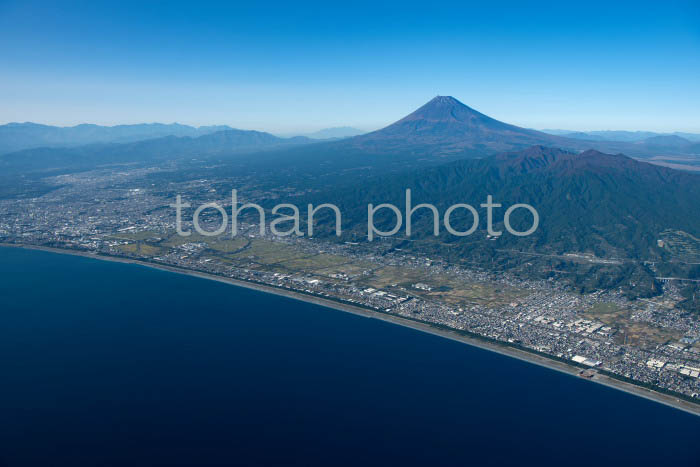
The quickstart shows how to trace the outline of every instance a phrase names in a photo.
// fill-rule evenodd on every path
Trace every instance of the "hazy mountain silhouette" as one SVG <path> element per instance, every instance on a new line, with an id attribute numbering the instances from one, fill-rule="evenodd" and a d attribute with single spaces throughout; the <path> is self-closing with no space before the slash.
<path id="1" fill-rule="evenodd" d="M 650 148 L 658 148 L 662 150 L 671 149 L 681 150 L 687 148 L 693 144 L 690 140 L 676 135 L 657 135 L 645 139 L 637 143 Z"/>
<path id="2" fill-rule="evenodd" d="M 542 132 L 571 138 L 597 141 L 626 142 L 635 142 L 643 140 L 643 139 L 660 135 L 657 133 L 646 131 L 619 131 L 615 130 L 595 131 L 579 131 L 552 129 L 546 129 Z"/>
<path id="3" fill-rule="evenodd" d="M 56 167 L 69 168 L 127 162 L 149 162 L 193 156 L 208 157 L 259 152 L 245 162 L 259 172 L 263 169 L 284 174 L 291 180 L 297 177 L 315 177 L 312 173 L 320 171 L 328 175 L 343 173 L 350 176 L 362 176 L 409 169 L 413 167 L 438 164 L 448 160 L 486 157 L 497 153 L 523 149 L 535 145 L 555 147 L 577 152 L 591 149 L 640 157 L 660 155 L 697 153 L 697 145 L 678 136 L 656 136 L 637 142 L 599 141 L 562 137 L 504 123 L 481 113 L 448 96 L 438 96 L 407 116 L 382 129 L 369 133 L 339 140 L 306 144 L 313 141 L 305 137 L 279 138 L 268 133 L 230 129 L 193 137 L 170 136 L 123 144 L 101 144 L 71 148 L 29 150 L 0 157 L 0 167 L 17 170 Z M 218 128 L 206 127 L 198 129 L 175 124 L 162 126 L 156 124 L 112 127 L 81 125 L 59 131 L 64 135 L 67 130 L 80 133 L 82 138 L 104 138 L 106 133 L 118 132 L 121 138 L 134 138 L 146 131 L 210 131 Z M 5 133 L 19 130 L 17 124 L 0 127 Z M 44 131 L 55 132 L 55 127 L 42 127 Z M 45 135 L 39 142 L 52 139 Z"/>
<path id="4" fill-rule="evenodd" d="M 356 128 L 350 127 L 344 126 L 346 127 L 339 127 L 325 128 L 312 133 L 302 135 L 314 139 L 323 139 L 342 138 L 346 138 L 359 135 L 366 133 L 366 131 L 360 130 Z"/>
<path id="5" fill-rule="evenodd" d="M 700 141 L 700 134 L 679 132 L 667 133 L 661 133 L 645 131 L 620 131 L 616 130 L 594 131 L 575 131 L 567 130 L 547 129 L 541 131 L 551 134 L 568 138 L 581 139 L 595 141 L 622 142 L 639 142 L 656 137 L 679 137 L 690 142 L 696 142 Z"/>
<path id="6" fill-rule="evenodd" d="M 313 141 L 305 137 L 281 138 L 265 132 L 230 129 L 193 138 L 170 136 L 122 144 L 97 144 L 66 148 L 37 148 L 14 152 L 0 156 L 0 167 L 7 172 L 15 171 L 19 172 L 52 169 L 74 170 L 113 164 L 130 163 L 151 163 L 188 157 L 203 157 L 217 155 L 230 155 L 243 154 L 289 146 L 307 144 Z"/>
<path id="7" fill-rule="evenodd" d="M 82 124 L 70 127 L 60 127 L 27 122 L 25 123 L 11 123 L 0 126 L 0 154 L 25 149 L 39 147 L 58 147 L 77 146 L 98 143 L 123 143 L 168 136 L 184 136 L 195 137 L 231 129 L 226 125 L 193 127 L 176 123 L 168 124 L 156 123 L 127 125 L 105 126 L 90 124 Z"/>

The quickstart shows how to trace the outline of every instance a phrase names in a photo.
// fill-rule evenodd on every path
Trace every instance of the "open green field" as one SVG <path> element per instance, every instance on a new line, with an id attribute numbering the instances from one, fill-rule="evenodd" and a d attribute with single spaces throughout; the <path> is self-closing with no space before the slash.
<path id="1" fill-rule="evenodd" d="M 620 330 L 613 339 L 619 343 L 623 343 L 625 340 L 629 343 L 642 346 L 653 346 L 665 343 L 669 341 L 676 340 L 682 337 L 682 333 L 672 329 L 658 327 L 644 322 L 632 321 L 631 316 L 634 310 L 630 308 L 622 308 L 613 303 L 599 303 L 582 313 L 586 318 L 596 320 L 615 327 Z"/>
<path id="2" fill-rule="evenodd" d="M 444 274 L 428 275 L 419 269 L 390 266 L 377 269 L 362 282 L 377 288 L 389 288 L 394 287 L 405 290 L 414 295 L 441 301 L 455 306 L 480 305 L 500 305 L 510 303 L 526 296 L 527 292 L 521 290 L 495 283 L 472 282 L 451 274 Z M 432 290 L 421 290 L 414 287 L 417 282 L 429 286 Z"/>
<path id="3" fill-rule="evenodd" d="M 165 235 L 152 232 L 135 232 L 114 237 L 133 242 L 118 248 L 125 253 L 147 257 L 159 256 L 188 243 L 205 243 L 206 247 L 200 254 L 233 266 L 290 274 L 312 275 L 328 281 L 342 281 L 337 275 L 346 275 L 363 286 L 391 290 L 403 295 L 412 295 L 443 302 L 456 306 L 483 305 L 498 305 L 511 303 L 527 295 L 525 291 L 494 283 L 471 282 L 451 274 L 428 275 L 424 270 L 408 267 L 384 266 L 364 260 L 326 253 L 310 253 L 292 245 L 258 238 L 238 237 L 206 237 L 195 234 L 185 237 L 174 234 Z M 421 290 L 414 287 L 416 283 L 426 284 L 432 290 Z"/>
<path id="4" fill-rule="evenodd" d="M 136 242 L 131 244 L 119 245 L 117 248 L 121 251 L 128 254 L 137 255 L 145 257 L 151 257 L 158 256 L 168 251 L 169 249 L 151 245 L 143 242 Z"/>
<path id="5" fill-rule="evenodd" d="M 622 318 L 628 318 L 631 311 L 621 309 L 617 304 L 611 303 L 601 302 L 596 304 L 584 312 L 585 316 L 590 319 L 595 319 L 610 325 L 616 320 Z"/>
<path id="6" fill-rule="evenodd" d="M 272 265 L 280 263 L 305 256 L 305 254 L 285 244 L 258 239 L 252 239 L 246 248 L 234 254 L 227 255 L 227 257 L 233 260 L 240 260 L 251 261 L 265 265 Z"/>

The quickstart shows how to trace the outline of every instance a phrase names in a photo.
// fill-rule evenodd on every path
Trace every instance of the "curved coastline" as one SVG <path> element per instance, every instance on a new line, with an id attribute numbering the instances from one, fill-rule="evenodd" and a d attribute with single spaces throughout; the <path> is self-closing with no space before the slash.
<path id="1" fill-rule="evenodd" d="M 372 319 L 376 319 L 445 338 L 544 367 L 579 378 L 583 368 L 537 353 L 482 338 L 464 334 L 457 330 L 452 330 L 416 320 L 401 317 L 322 297 L 260 283 L 219 276 L 207 273 L 124 257 L 103 255 L 85 251 L 49 247 L 27 244 L 0 243 L 0 247 L 18 248 L 78 256 L 106 261 L 139 265 L 160 270 L 219 282 L 281 296 Z M 596 372 L 593 377 L 586 380 L 635 395 L 700 417 L 700 404 L 683 399 L 608 375 Z"/>

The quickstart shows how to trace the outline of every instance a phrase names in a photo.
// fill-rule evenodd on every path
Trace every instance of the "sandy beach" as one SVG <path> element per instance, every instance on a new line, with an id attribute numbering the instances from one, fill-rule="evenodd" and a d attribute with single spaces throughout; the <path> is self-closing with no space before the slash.
<path id="1" fill-rule="evenodd" d="M 585 369 L 543 355 L 514 347 L 504 343 L 499 343 L 476 337 L 465 335 L 456 330 L 451 330 L 426 323 L 368 309 L 317 296 L 263 284 L 218 276 L 207 273 L 122 257 L 100 255 L 82 251 L 29 245 L 0 243 L 1 247 L 23 248 L 84 257 L 106 261 L 133 264 L 175 273 L 206 279 L 286 297 L 350 313 L 367 318 L 381 320 L 470 345 L 564 373 L 574 377 L 583 379 L 579 374 Z M 656 391 L 597 372 L 593 376 L 584 380 L 603 385 L 641 397 L 696 415 L 700 416 L 700 404 L 681 399 L 669 394 Z"/>

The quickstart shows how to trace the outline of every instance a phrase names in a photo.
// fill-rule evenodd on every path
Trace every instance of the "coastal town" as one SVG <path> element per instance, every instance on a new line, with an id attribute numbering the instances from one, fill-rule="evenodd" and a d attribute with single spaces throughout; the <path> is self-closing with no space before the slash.
<path id="1" fill-rule="evenodd" d="M 682 312 L 673 306 L 680 298 L 673 281 L 665 281 L 663 295 L 650 299 L 630 301 L 614 290 L 580 295 L 553 280 L 526 280 L 503 273 L 455 265 L 391 247 L 390 240 L 363 244 L 331 242 L 299 237 L 278 237 L 267 231 L 262 236 L 256 223 L 242 222 L 237 237 L 228 232 L 218 236 L 177 236 L 170 192 L 185 192 L 192 201 L 211 199 L 211 179 L 164 187 L 148 182 L 164 168 L 133 168 L 120 171 L 98 171 L 57 176 L 50 180 L 56 187 L 42 196 L 0 201 L 0 240 L 3 244 L 46 247 L 144 262 L 151 265 L 196 272 L 269 287 L 424 324 L 578 367 L 582 377 L 594 379 L 601 374 L 694 401 L 700 401 L 700 321 L 697 316 Z M 216 229 L 217 218 L 204 218 L 205 229 Z M 260 191 L 257 196 L 271 196 L 275 193 Z"/>
<path id="2" fill-rule="evenodd" d="M 0 37 L 4 38 L 0 116 L 0 421 L 0 467 L 216 467 L 529 466 L 700 467 L 700 13 L 700 1 L 627 3 L 511 2 L 64 2 L 0 0 Z"/>

